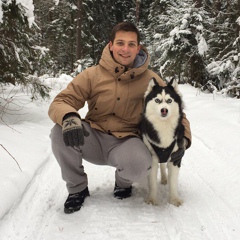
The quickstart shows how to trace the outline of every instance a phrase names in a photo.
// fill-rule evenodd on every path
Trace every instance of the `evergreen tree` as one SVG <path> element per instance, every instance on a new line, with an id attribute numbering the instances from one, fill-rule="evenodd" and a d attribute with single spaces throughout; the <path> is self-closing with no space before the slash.
<path id="1" fill-rule="evenodd" d="M 10 1 L 4 0 L 2 2 L 3 18 L 1 23 L 0 21 L 0 32 L 1 36 L 0 41 L 0 83 L 10 83 L 14 84 L 19 83 L 24 85 L 28 85 L 27 76 L 30 74 L 34 74 L 39 72 L 41 68 L 38 68 L 40 62 L 44 64 L 44 60 L 47 50 L 47 49 L 39 47 L 36 43 L 38 36 L 38 31 L 37 27 L 33 24 L 31 24 L 26 16 L 26 9 L 19 3 L 17 4 L 15 0 Z"/>
<path id="2" fill-rule="evenodd" d="M 208 44 L 210 45 L 209 58 L 208 70 L 211 76 L 210 81 L 206 84 L 205 88 L 211 91 L 218 90 L 224 90 L 221 92 L 240 98 L 240 54 L 239 56 L 240 48 L 240 42 L 239 38 L 240 34 L 240 1 L 220 1 L 214 2 L 216 1 L 209 1 L 206 7 L 214 20 L 213 24 L 209 28 Z"/>
<path id="3" fill-rule="evenodd" d="M 90 56 L 93 60 L 94 64 L 98 63 L 102 53 L 102 51 L 105 46 L 109 41 L 110 32 L 113 27 L 119 22 L 130 20 L 135 3 L 131 1 L 127 0 L 104 0 L 98 1 L 89 1 L 89 4 L 84 5 L 84 9 L 87 16 L 86 18 L 89 22 L 85 21 L 84 30 L 83 30 L 86 37 L 85 40 L 88 44 L 87 44 L 85 53 L 91 53 Z"/>
<path id="4" fill-rule="evenodd" d="M 142 38 L 142 44 L 146 46 L 151 56 L 151 67 L 164 78 L 175 76 L 181 81 L 213 90 L 229 89 L 225 92 L 237 97 L 239 93 L 239 59 L 240 1 L 206 0 L 178 0 L 174 1 L 164 0 L 136 0 L 132 1 L 126 0 L 64 0 L 58 1 L 48 0 L 44 1 L 34 0 L 35 14 L 35 24 L 30 28 L 23 6 L 15 0 L 2 0 L 3 18 L 0 24 L 0 32 L 2 37 L 0 41 L 0 68 L 1 83 L 21 81 L 26 83 L 29 74 L 38 75 L 53 71 L 55 74 L 63 72 L 70 73 L 77 67 L 76 73 L 83 69 L 99 62 L 103 49 L 109 41 L 109 35 L 113 26 L 122 21 L 130 21 L 138 25 Z"/>
<path id="5" fill-rule="evenodd" d="M 203 21 L 204 17 L 204 13 L 202 9 L 196 7 L 192 1 L 178 1 L 170 2 L 165 0 L 152 2 L 150 16 L 151 23 L 147 32 L 153 31 L 152 44 L 149 48 L 152 55 L 153 64 L 153 68 L 161 74 L 163 78 L 174 76 L 176 76 L 180 81 L 189 82 L 193 84 L 196 82 L 202 85 L 207 81 L 207 73 L 205 69 L 204 58 L 205 51 L 207 50 L 207 45 L 204 37 L 205 31 Z"/>
<path id="6" fill-rule="evenodd" d="M 127 0 L 123 1 L 117 0 L 100 0 L 102 1 L 90 0 L 81 1 L 79 0 L 74 0 L 70 2 L 66 0 L 58 1 L 60 2 L 56 5 L 51 1 L 43 2 L 39 0 L 35 0 L 36 12 L 36 23 L 40 26 L 42 35 L 42 43 L 50 49 L 50 54 L 54 62 L 53 66 L 56 73 L 60 71 L 72 72 L 74 66 L 80 62 L 84 68 L 90 65 L 98 63 L 103 49 L 108 42 L 111 29 L 118 22 L 128 19 L 135 5 L 133 2 Z M 81 27 L 81 35 L 77 37 L 77 32 Z M 77 44 L 80 49 L 81 53 L 77 53 Z M 78 17 L 78 12 L 81 12 L 80 20 Z"/>
<path id="7" fill-rule="evenodd" d="M 131 13 L 130 13 L 132 17 L 132 22 L 136 24 L 140 32 L 141 36 L 141 44 L 145 46 L 145 47 L 149 46 L 150 42 L 151 42 L 147 33 L 147 29 L 150 23 L 148 16 L 149 16 L 150 10 L 150 6 L 152 2 L 151 0 L 136 0 L 135 8 L 137 8 L 138 9 L 133 9 Z M 137 4 L 138 2 L 139 6 L 137 7 Z M 130 15 L 129 18 L 130 19 L 131 19 Z"/>
<path id="8" fill-rule="evenodd" d="M 75 1 L 71 1 L 63 0 L 58 2 L 60 3 L 56 5 L 53 1 L 48 1 L 44 2 L 37 0 L 39 1 L 35 1 L 36 11 L 36 21 L 41 29 L 42 37 L 42 44 L 48 47 L 52 60 L 51 64 L 54 71 L 54 73 L 63 72 L 68 72 L 73 70 L 73 65 L 76 60 L 76 44 L 77 8 Z"/>

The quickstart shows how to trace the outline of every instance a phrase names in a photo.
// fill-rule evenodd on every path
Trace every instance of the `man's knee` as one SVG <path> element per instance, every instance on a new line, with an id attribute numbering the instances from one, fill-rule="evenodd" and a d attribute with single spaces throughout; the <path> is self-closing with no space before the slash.
<path id="1" fill-rule="evenodd" d="M 62 130 L 61 126 L 57 124 L 55 124 L 53 128 L 52 127 L 50 136 L 51 140 L 51 144 L 52 150 L 55 156 L 56 156 L 56 153 L 58 156 L 58 152 L 65 147 L 64 140 L 63 142 Z"/>
<path id="2" fill-rule="evenodd" d="M 51 130 L 50 137 L 52 139 L 59 138 L 60 135 L 62 135 L 62 129 L 60 125 L 56 124 L 55 124 Z"/>
<path id="3" fill-rule="evenodd" d="M 56 124 L 55 124 L 53 128 L 51 130 L 50 136 L 52 144 L 62 144 L 63 142 L 62 129 L 60 125 Z"/>
<path id="4" fill-rule="evenodd" d="M 148 176 L 150 172 L 152 160 L 151 159 L 151 155 L 146 155 L 146 157 L 145 158 L 136 156 L 135 157 L 131 159 L 127 159 L 127 161 L 124 161 L 123 165 L 122 166 L 117 168 L 118 174 L 123 178 L 131 180 L 132 182 L 136 182 L 140 181 Z"/>

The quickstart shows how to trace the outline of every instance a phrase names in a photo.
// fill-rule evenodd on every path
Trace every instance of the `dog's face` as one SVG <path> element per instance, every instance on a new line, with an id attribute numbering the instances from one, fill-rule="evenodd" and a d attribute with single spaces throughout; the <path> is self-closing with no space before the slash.
<path id="1" fill-rule="evenodd" d="M 155 79 L 151 79 L 149 83 L 148 88 L 145 94 L 145 109 L 144 109 L 146 117 L 153 117 L 153 119 L 160 118 L 164 121 L 170 119 L 173 115 L 175 119 L 180 113 L 180 109 L 182 104 L 180 95 L 177 88 L 177 84 L 175 81 L 171 81 L 167 86 L 163 87 L 159 86 L 159 85 Z"/>

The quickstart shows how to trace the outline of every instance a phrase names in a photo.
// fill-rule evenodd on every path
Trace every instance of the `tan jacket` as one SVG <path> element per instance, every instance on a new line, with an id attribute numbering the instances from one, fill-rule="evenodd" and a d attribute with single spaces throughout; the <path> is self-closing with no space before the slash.
<path id="1" fill-rule="evenodd" d="M 67 88 L 60 92 L 55 98 L 51 104 L 49 110 L 49 117 L 56 123 L 62 125 L 63 118 L 67 113 L 76 112 L 84 106 L 87 101 L 89 110 L 84 120 L 89 122 L 91 127 L 113 135 L 119 138 L 127 136 L 139 136 L 139 123 L 141 119 L 141 115 L 143 110 L 143 97 L 151 78 L 155 77 L 162 86 L 167 84 L 155 73 L 148 69 L 149 61 L 149 56 L 143 47 L 135 61 L 134 65 L 137 66 L 126 70 L 125 67 L 114 61 L 109 49 L 109 44 L 104 48 L 102 56 L 98 65 L 90 67 L 79 74 L 68 84 Z M 185 129 L 185 135 L 189 140 L 189 147 L 191 143 L 191 135 L 189 121 L 184 117 L 183 122 Z"/>

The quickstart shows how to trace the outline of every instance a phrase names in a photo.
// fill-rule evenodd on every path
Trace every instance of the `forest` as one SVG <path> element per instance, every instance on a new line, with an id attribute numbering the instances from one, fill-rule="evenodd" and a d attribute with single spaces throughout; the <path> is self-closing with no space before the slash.
<path id="1" fill-rule="evenodd" d="M 178 0 L 174 1 L 166 0 L 52 0 L 1 0 L 0 7 L 0 95 L 6 84 L 19 85 L 31 92 L 33 99 L 40 97 L 44 98 L 48 96 L 49 89 L 40 80 L 40 76 L 57 76 L 64 73 L 74 77 L 78 72 L 90 66 L 98 63 L 104 46 L 108 43 L 110 31 L 115 24 L 122 21 L 129 21 L 134 23 L 139 29 L 141 33 L 141 44 L 147 48 L 151 58 L 151 63 L 149 67 L 159 74 L 164 80 L 174 77 L 181 83 L 187 83 L 201 90 L 224 95 L 240 99 L 240 0 Z"/>

